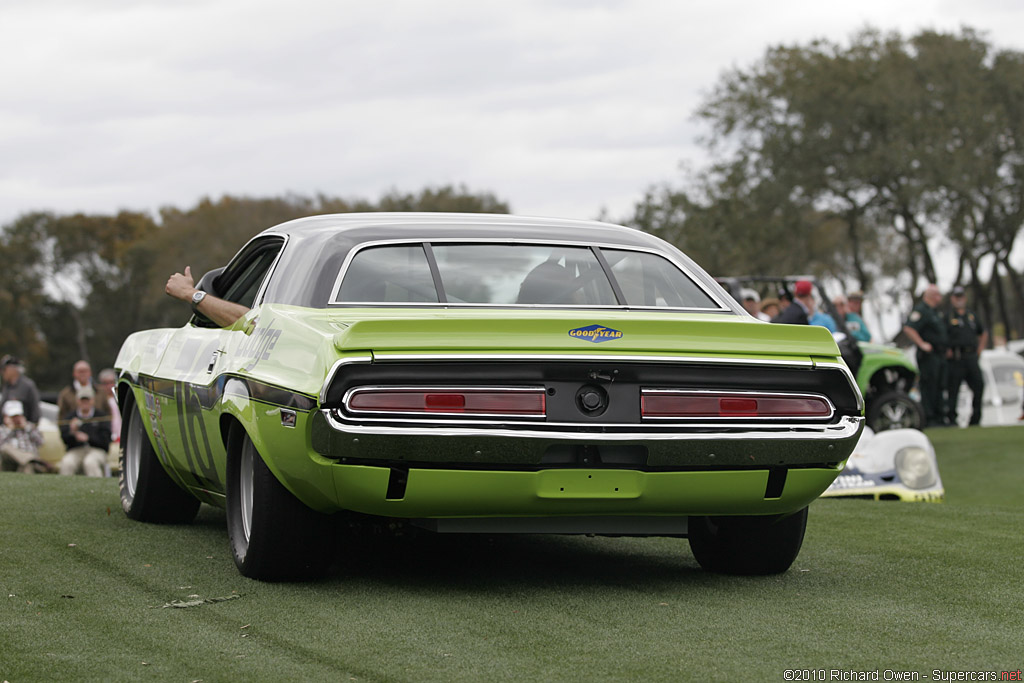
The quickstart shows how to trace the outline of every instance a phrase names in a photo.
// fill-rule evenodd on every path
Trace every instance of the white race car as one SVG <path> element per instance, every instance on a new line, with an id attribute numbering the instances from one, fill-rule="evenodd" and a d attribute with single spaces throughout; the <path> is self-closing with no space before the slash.
<path id="1" fill-rule="evenodd" d="M 944 491 L 933 446 L 925 433 L 914 429 L 896 429 L 876 433 L 866 427 L 845 468 L 830 487 L 823 493 L 821 497 L 850 497 L 918 502 L 943 502 Z"/>
<path id="2" fill-rule="evenodd" d="M 979 363 L 985 383 L 982 405 L 981 426 L 1013 425 L 1020 421 L 1024 406 L 1024 358 L 1010 349 L 993 349 L 983 351 L 979 359 Z M 972 393 L 965 382 L 961 387 L 957 399 L 957 422 L 959 426 L 967 426 L 971 415 Z"/>

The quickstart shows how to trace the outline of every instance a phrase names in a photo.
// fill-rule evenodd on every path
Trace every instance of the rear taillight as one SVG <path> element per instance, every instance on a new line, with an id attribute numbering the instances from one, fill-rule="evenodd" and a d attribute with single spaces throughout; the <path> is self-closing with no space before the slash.
<path id="1" fill-rule="evenodd" d="M 830 402 L 822 396 L 799 394 L 777 394 L 741 393 L 660 389 L 646 389 L 641 391 L 641 413 L 644 418 L 739 418 L 790 419 L 826 419 L 831 417 L 834 411 Z"/>
<path id="2" fill-rule="evenodd" d="M 346 409 L 354 413 L 474 415 L 481 416 L 543 417 L 546 412 L 546 394 L 544 388 L 483 388 L 461 389 L 437 388 L 408 388 L 369 387 L 352 389 L 345 398 Z"/>

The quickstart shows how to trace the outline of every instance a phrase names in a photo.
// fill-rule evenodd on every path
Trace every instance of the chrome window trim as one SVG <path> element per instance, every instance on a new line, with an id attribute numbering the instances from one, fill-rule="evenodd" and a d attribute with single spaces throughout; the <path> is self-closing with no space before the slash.
<path id="1" fill-rule="evenodd" d="M 742 390 L 688 389 L 676 389 L 664 387 L 640 387 L 640 394 L 641 400 L 645 394 L 699 395 L 706 394 L 726 394 L 732 396 L 754 396 L 792 398 L 811 398 L 823 400 L 829 408 L 829 415 L 821 417 L 758 417 L 754 416 L 741 418 L 743 422 L 762 422 L 790 420 L 800 420 L 799 424 L 831 421 L 836 413 L 835 406 L 826 395 L 807 392 L 764 391 Z M 681 417 L 659 416 L 644 417 L 641 409 L 641 419 L 659 422 L 670 422 L 690 425 L 691 421 L 702 420 L 708 420 L 719 423 L 731 421 L 737 421 L 737 417 Z"/>
<path id="2" fill-rule="evenodd" d="M 346 255 L 331 290 L 327 306 L 364 307 L 448 307 L 461 308 L 468 307 L 505 308 L 555 308 L 578 309 L 605 308 L 616 310 L 645 310 L 662 311 L 719 312 L 736 313 L 727 305 L 682 263 L 676 260 L 672 254 L 650 247 L 617 244 L 604 242 L 588 242 L 561 240 L 530 239 L 510 237 L 500 238 L 492 237 L 470 238 L 424 238 L 417 240 L 403 238 L 369 241 L 354 246 Z M 615 305 L 559 305 L 515 304 L 394 302 L 346 302 L 338 300 L 343 279 L 354 257 L 361 251 L 368 248 L 399 245 L 422 246 L 428 243 L 432 245 L 459 244 L 481 244 L 550 245 L 569 247 L 606 249 L 649 253 L 666 259 L 695 284 L 717 307 L 658 307 Z"/>
<path id="3" fill-rule="evenodd" d="M 446 361 L 543 361 L 612 362 L 688 363 L 693 364 L 732 365 L 788 366 L 800 369 L 813 369 L 824 365 L 810 360 L 725 358 L 705 356 L 671 356 L 625 355 L 571 354 L 451 354 L 394 354 L 382 353 L 373 355 L 373 362 L 396 362 L 423 361 L 431 362 Z"/>
<path id="4" fill-rule="evenodd" d="M 283 241 L 273 262 L 268 270 L 253 302 L 253 307 L 262 305 L 267 289 L 273 277 L 290 240 L 290 236 L 286 234 L 282 235 L 271 235 L 275 237 L 279 236 L 283 237 Z M 272 236 L 263 236 L 267 238 Z"/>

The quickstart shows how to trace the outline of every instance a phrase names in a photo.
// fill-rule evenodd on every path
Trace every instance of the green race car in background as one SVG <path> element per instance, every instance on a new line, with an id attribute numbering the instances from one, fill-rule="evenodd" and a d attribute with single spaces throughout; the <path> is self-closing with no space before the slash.
<path id="1" fill-rule="evenodd" d="M 271 228 L 253 238 L 227 265 L 204 276 L 198 288 L 251 308 L 229 328 L 219 328 L 198 314 L 182 328 L 142 331 L 127 338 L 116 362 L 122 413 L 121 500 L 128 517 L 149 522 L 191 522 L 201 502 L 226 508 L 230 543 L 242 574 L 267 581 L 319 575 L 345 551 L 342 530 L 353 516 L 405 521 L 433 531 L 687 536 L 698 563 L 710 571 L 761 575 L 788 570 L 802 545 L 808 505 L 834 481 L 863 429 L 863 399 L 832 337 L 823 327 L 766 325 L 751 319 L 713 279 L 671 245 L 638 230 L 594 222 L 465 214 L 352 214 L 304 218 Z"/>

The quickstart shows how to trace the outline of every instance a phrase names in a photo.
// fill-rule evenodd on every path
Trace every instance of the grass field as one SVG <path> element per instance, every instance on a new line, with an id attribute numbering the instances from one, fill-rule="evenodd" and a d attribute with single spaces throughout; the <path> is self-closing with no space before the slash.
<path id="1" fill-rule="evenodd" d="M 786 669 L 877 671 L 909 671 L 931 676 L 934 671 L 1016 671 L 1024 665 L 1024 427 L 929 431 L 937 450 L 948 501 L 942 505 L 824 499 L 813 504 L 804 549 L 789 573 L 765 579 L 715 576 L 699 570 L 684 540 L 553 537 L 450 537 L 419 535 L 359 539 L 343 550 L 346 559 L 328 579 L 310 584 L 264 584 L 240 577 L 230 560 L 223 513 L 204 506 L 195 525 L 162 528 L 130 522 L 120 511 L 115 480 L 1 474 L 0 492 L 5 510 L 0 528 L 0 681 L 253 681 L 646 680 L 783 681 Z"/>

